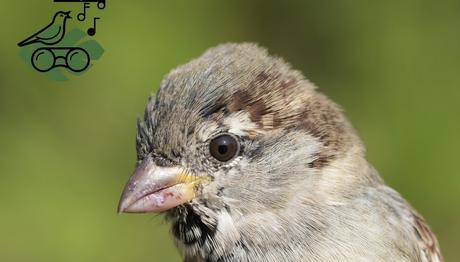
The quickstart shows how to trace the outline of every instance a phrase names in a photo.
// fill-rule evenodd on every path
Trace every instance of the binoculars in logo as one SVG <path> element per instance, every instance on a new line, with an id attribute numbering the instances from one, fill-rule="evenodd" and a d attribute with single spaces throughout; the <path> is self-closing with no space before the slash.
<path id="1" fill-rule="evenodd" d="M 77 47 L 42 47 L 34 51 L 31 57 L 31 62 L 33 67 L 37 70 L 41 72 L 47 72 L 51 70 L 56 67 L 64 67 L 74 72 L 82 72 L 89 66 L 90 62 L 90 58 L 89 54 L 85 49 Z"/>

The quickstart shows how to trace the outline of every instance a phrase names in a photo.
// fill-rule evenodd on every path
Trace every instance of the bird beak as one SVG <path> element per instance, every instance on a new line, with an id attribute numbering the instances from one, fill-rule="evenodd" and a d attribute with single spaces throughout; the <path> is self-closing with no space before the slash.
<path id="1" fill-rule="evenodd" d="M 134 173 L 126 185 L 119 202 L 118 213 L 147 213 L 152 212 L 157 213 L 162 212 L 190 201 L 195 197 L 197 187 L 199 182 L 202 178 L 192 174 L 179 167 L 162 167 L 155 165 L 151 157 L 146 157 L 137 167 Z"/>
<path id="2" fill-rule="evenodd" d="M 70 12 L 72 11 L 63 12 L 66 14 L 66 18 L 73 18 L 70 16 Z"/>

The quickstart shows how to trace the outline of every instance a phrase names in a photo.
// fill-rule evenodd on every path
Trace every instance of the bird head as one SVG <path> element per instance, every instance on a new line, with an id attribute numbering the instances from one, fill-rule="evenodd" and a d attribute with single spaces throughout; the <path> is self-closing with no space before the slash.
<path id="1" fill-rule="evenodd" d="M 53 21 L 59 20 L 57 21 L 63 21 L 67 19 L 70 19 L 71 18 L 70 13 L 72 11 L 63 12 L 65 11 L 57 11 L 59 12 L 55 13 Z"/>
<path id="2" fill-rule="evenodd" d="M 250 219 L 261 214 L 291 212 L 297 208 L 296 203 L 305 203 L 321 201 L 321 195 L 330 190 L 329 184 L 338 186 L 339 179 L 333 173 L 333 166 L 351 154 L 359 156 L 363 154 L 361 145 L 353 130 L 336 105 L 323 95 L 315 91 L 315 86 L 305 79 L 299 71 L 294 70 L 281 59 L 269 56 L 266 50 L 254 44 L 225 44 L 208 50 L 200 57 L 172 71 L 165 77 L 157 94 L 149 99 L 143 120 L 138 122 L 137 135 L 137 168 L 125 187 L 117 211 L 140 213 L 147 212 L 164 213 L 173 224 L 172 231 L 179 245 L 194 243 L 202 245 L 204 240 L 219 231 L 231 230 L 238 227 L 237 223 L 253 223 L 253 227 L 260 227 L 260 223 Z M 329 176 L 324 175 L 329 168 Z"/>

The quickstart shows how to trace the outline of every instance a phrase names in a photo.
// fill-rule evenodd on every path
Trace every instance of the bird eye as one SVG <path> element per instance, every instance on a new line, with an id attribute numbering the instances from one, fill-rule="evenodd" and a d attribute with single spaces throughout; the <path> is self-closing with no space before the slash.
<path id="1" fill-rule="evenodd" d="M 237 140 L 234 136 L 228 134 L 224 134 L 216 137 L 211 140 L 209 147 L 210 153 L 213 157 L 222 162 L 225 162 L 230 160 L 236 156 L 239 152 L 239 144 Z"/>

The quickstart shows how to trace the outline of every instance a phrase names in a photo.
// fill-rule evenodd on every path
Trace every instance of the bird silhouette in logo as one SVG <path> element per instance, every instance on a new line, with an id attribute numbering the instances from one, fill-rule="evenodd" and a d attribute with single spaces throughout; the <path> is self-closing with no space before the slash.
<path id="1" fill-rule="evenodd" d="M 61 41 L 65 34 L 66 20 L 71 18 L 70 15 L 70 11 L 65 12 L 63 11 L 58 11 L 54 16 L 52 22 L 48 25 L 36 33 L 24 40 L 19 43 L 18 42 L 18 46 L 23 46 L 35 43 L 42 43 L 48 45 L 53 45 Z"/>

